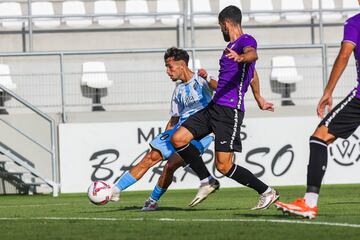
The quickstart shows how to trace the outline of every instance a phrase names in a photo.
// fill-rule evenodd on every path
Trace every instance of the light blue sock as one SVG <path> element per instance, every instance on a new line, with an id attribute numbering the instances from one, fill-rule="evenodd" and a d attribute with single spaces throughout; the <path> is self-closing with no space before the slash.
<path id="1" fill-rule="evenodd" d="M 131 172 L 126 172 L 118 181 L 116 184 L 117 187 L 122 191 L 129 187 L 130 186 L 137 182 L 137 179 L 134 178 L 130 173 Z"/>
<path id="2" fill-rule="evenodd" d="M 168 189 L 163 189 L 161 188 L 157 185 L 156 185 L 153 191 L 150 196 L 151 198 L 152 199 L 156 201 L 158 201 L 161 197 L 167 190 Z"/>

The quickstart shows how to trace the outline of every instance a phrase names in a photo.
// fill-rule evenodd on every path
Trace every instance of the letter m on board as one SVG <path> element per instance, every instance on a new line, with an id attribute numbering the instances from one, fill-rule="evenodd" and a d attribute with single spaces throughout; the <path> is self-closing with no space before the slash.
<path id="1" fill-rule="evenodd" d="M 144 133 L 141 128 L 138 128 L 138 135 L 137 133 L 138 137 L 138 143 L 139 145 L 142 141 L 148 142 L 148 141 L 153 139 L 155 136 L 155 129 L 153 128 L 151 128 L 147 135 L 145 134 Z"/>

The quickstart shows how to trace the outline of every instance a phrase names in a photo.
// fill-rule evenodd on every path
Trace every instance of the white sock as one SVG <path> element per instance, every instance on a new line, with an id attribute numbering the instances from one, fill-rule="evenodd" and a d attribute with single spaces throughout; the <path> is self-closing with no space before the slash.
<path id="1" fill-rule="evenodd" d="M 115 184 L 112 188 L 112 191 L 115 193 L 119 193 L 121 191 Z"/>
<path id="2" fill-rule="evenodd" d="M 201 182 L 200 180 L 201 185 L 205 185 L 210 183 L 208 182 L 214 177 L 210 176 L 206 178 L 201 180 Z"/>
<path id="3" fill-rule="evenodd" d="M 272 188 L 270 187 L 268 187 L 266 191 L 263 193 L 261 194 L 265 194 L 271 192 Z"/>
<path id="4" fill-rule="evenodd" d="M 308 206 L 312 208 L 317 206 L 318 198 L 319 198 L 319 194 L 311 192 L 306 192 L 304 196 L 305 202 Z"/>

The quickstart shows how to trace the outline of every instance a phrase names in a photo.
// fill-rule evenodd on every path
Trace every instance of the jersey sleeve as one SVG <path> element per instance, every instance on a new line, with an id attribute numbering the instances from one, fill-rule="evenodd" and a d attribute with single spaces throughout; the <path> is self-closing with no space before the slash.
<path id="1" fill-rule="evenodd" d="M 198 75 L 197 78 L 198 83 L 202 86 L 203 89 L 209 92 L 212 92 L 213 91 L 210 87 L 207 80 L 206 80 Z"/>
<path id="2" fill-rule="evenodd" d="M 344 25 L 344 34 L 342 43 L 343 42 L 349 42 L 353 44 L 354 44 L 355 47 L 357 43 L 359 38 L 360 32 L 359 34 L 360 29 L 356 24 L 351 21 L 346 21 Z"/>
<path id="3" fill-rule="evenodd" d="M 245 48 L 250 47 L 257 49 L 257 41 L 250 35 L 246 35 L 242 38 L 241 42 L 236 43 L 234 49 L 237 53 L 241 54 L 243 53 Z"/>
<path id="4" fill-rule="evenodd" d="M 179 117 L 180 115 L 180 109 L 179 102 L 177 98 L 177 89 L 176 87 L 173 93 L 171 101 L 171 105 L 170 112 L 169 112 L 171 117 Z"/>

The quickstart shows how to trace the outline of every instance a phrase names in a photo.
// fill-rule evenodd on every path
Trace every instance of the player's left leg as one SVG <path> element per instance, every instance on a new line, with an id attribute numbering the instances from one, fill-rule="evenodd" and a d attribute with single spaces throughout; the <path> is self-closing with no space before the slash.
<path id="1" fill-rule="evenodd" d="M 146 200 L 142 209 L 142 211 L 153 211 L 157 209 L 158 208 L 158 204 L 157 203 L 165 192 L 166 192 L 173 180 L 174 172 L 180 167 L 184 165 L 184 162 L 179 155 L 175 154 L 173 154 L 168 160 L 159 179 L 157 184 L 154 188 L 148 199 Z"/>
<path id="2" fill-rule="evenodd" d="M 232 162 L 233 156 L 233 152 L 216 152 L 216 158 L 215 162 L 217 170 L 226 176 L 234 180 L 243 185 L 253 189 L 259 193 L 259 202 L 252 210 L 266 209 L 279 198 L 278 192 L 264 183 L 253 174 L 249 170 L 245 168 L 235 164 Z"/>

